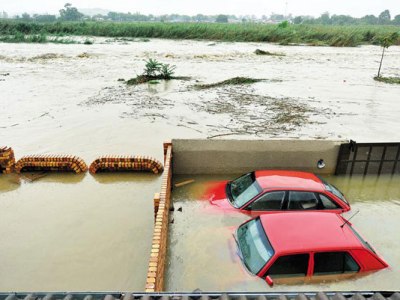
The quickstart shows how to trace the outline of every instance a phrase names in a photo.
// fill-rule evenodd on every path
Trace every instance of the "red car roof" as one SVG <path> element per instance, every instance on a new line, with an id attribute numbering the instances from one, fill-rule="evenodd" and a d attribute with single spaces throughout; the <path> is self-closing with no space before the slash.
<path id="1" fill-rule="evenodd" d="M 262 224 L 270 242 L 276 253 L 287 253 L 317 251 L 340 250 L 352 248 L 359 248 L 364 247 L 347 224 L 340 228 L 344 221 L 339 215 L 321 212 L 297 212 L 299 213 L 281 214 L 270 214 L 260 216 Z"/>
<path id="2" fill-rule="evenodd" d="M 255 176 L 257 181 L 263 189 L 275 188 L 296 189 L 319 191 L 324 191 L 325 187 L 321 180 L 313 173 L 297 171 L 277 170 L 262 170 L 258 171 L 255 171 Z"/>

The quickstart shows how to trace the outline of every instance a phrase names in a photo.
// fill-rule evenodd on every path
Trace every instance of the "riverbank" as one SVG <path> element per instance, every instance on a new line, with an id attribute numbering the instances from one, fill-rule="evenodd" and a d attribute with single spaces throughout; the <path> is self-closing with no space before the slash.
<path id="1" fill-rule="evenodd" d="M 292 25 L 282 26 L 274 24 L 228 24 L 206 23 L 167 23 L 139 22 L 135 23 L 99 22 L 63 22 L 45 23 L 3 20 L 0 23 L 0 41 L 7 42 L 22 42 L 45 43 L 55 41 L 60 44 L 60 39 L 48 38 L 48 36 L 56 36 L 61 37 L 67 35 L 120 37 L 131 38 L 152 38 L 208 40 L 238 42 L 267 42 L 278 43 L 282 45 L 303 44 L 314 46 L 352 47 L 361 45 L 378 44 L 379 39 L 389 34 L 400 31 L 400 26 L 371 26 L 366 25 L 344 26 L 310 25 Z M 395 44 L 400 45 L 400 36 Z M 41 38 L 31 38 L 36 35 Z"/>

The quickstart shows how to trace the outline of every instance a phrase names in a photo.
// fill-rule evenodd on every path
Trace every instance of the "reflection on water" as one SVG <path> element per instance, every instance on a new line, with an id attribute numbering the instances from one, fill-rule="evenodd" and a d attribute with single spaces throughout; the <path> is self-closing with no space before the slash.
<path id="1" fill-rule="evenodd" d="M 68 291 L 143 290 L 151 243 L 153 223 L 153 212 L 152 201 L 154 193 L 159 190 L 160 177 L 149 174 L 126 173 L 102 174 L 94 176 L 65 173 L 51 173 L 31 183 L 23 179 L 19 180 L 17 175 L 0 176 L 0 291 Z"/>
<path id="2" fill-rule="evenodd" d="M 236 247 L 232 233 L 238 226 L 249 218 L 243 214 L 222 212 L 210 207 L 208 201 L 200 200 L 207 184 L 211 181 L 226 179 L 231 179 L 237 176 L 192 176 L 194 183 L 174 189 L 173 198 L 175 209 L 173 216 L 174 221 L 170 228 L 170 239 L 167 276 L 167 290 L 176 291 L 192 291 L 198 288 L 204 291 L 281 291 L 344 290 L 397 290 L 400 277 L 400 258 L 398 232 L 400 224 L 400 176 L 362 177 L 326 177 L 327 180 L 342 190 L 349 200 L 352 207 L 351 211 L 345 214 L 347 218 L 357 211 L 361 211 L 351 221 L 359 232 L 377 251 L 389 264 L 390 268 L 365 276 L 360 276 L 338 281 L 332 280 L 320 282 L 288 284 L 278 283 L 272 289 L 262 280 L 247 273 L 236 253 Z M 176 183 L 190 178 L 180 176 L 173 179 Z M 182 207 L 182 212 L 176 211 L 178 207 Z"/>

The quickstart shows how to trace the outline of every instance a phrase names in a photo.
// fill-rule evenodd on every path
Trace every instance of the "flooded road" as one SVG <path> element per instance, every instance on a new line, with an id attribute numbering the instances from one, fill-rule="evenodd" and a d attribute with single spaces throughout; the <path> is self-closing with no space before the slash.
<path id="1" fill-rule="evenodd" d="M 373 46 L 346 48 L 287 46 L 253 43 L 213 43 L 205 41 L 183 41 L 157 40 L 130 42 L 95 38 L 94 45 L 30 44 L 0 44 L 0 145 L 13 146 L 17 159 L 30 154 L 70 154 L 82 157 L 88 164 L 100 155 L 150 155 L 162 161 L 162 142 L 171 138 L 223 137 L 248 139 L 265 138 L 335 138 L 361 141 L 399 141 L 400 91 L 400 87 L 372 81 L 380 60 L 380 48 Z M 36 291 L 45 290 L 143 290 L 153 223 L 152 206 L 153 193 L 159 191 L 160 179 L 156 176 L 120 175 L 103 174 L 95 176 L 47 175 L 34 182 L 20 182 L 13 176 L 0 176 L 0 290 Z M 176 65 L 176 76 L 189 76 L 191 80 L 162 82 L 156 85 L 127 86 L 117 79 L 127 79 L 141 74 L 146 58 L 154 58 L 164 63 Z M 226 235 L 226 242 L 215 257 L 241 281 L 244 276 L 237 264 L 231 264 L 235 256 L 226 252 L 232 226 L 237 226 L 244 218 L 217 216 L 221 235 Z M 193 89 L 194 84 L 218 82 L 235 76 L 246 76 L 266 80 L 251 85 L 200 90 Z M 392 46 L 386 53 L 383 66 L 383 75 L 399 75 L 400 47 Z M 240 289 L 229 277 L 226 281 L 215 272 L 202 278 L 204 289 Z M 386 202 L 356 202 L 355 205 L 377 206 L 376 217 L 385 212 L 390 216 L 398 212 L 396 203 Z M 179 277 L 180 272 L 172 271 L 170 289 L 195 289 L 198 279 L 195 275 L 185 284 Z M 257 48 L 286 54 L 284 56 L 258 56 L 253 53 Z M 179 266 L 172 260 L 175 268 L 190 268 L 182 274 L 194 274 L 199 265 L 189 264 Z M 202 206 L 190 196 L 183 196 L 190 199 L 182 204 L 197 210 Z M 202 236 L 195 243 L 200 251 L 210 252 L 214 247 L 201 245 Z M 204 229 L 203 236 L 215 231 L 211 221 L 209 228 L 200 222 L 198 226 Z M 188 234 L 175 227 L 172 234 Z M 391 234 L 394 229 L 389 223 L 385 230 Z"/>
<path id="2" fill-rule="evenodd" d="M 351 178 L 339 177 L 324 177 L 330 182 L 337 186 L 346 195 L 350 202 L 352 210 L 344 215 L 348 218 L 358 211 L 360 211 L 351 221 L 356 229 L 375 249 L 386 261 L 391 267 L 363 277 L 358 276 L 347 280 L 322 282 L 311 284 L 275 284 L 272 289 L 261 279 L 248 274 L 236 253 L 237 248 L 232 234 L 240 224 L 249 219 L 245 214 L 221 212 L 217 207 L 212 207 L 208 201 L 200 200 L 204 192 L 204 188 L 212 181 L 236 177 L 234 176 L 191 176 L 196 182 L 176 189 L 172 192 L 175 209 L 172 217 L 174 221 L 170 228 L 169 263 L 167 271 L 167 290 L 176 291 L 191 291 L 198 289 L 205 291 L 308 291 L 333 290 L 340 291 L 353 290 L 397 290 L 400 277 L 400 258 L 398 233 L 400 208 L 400 176 L 392 177 L 370 177 L 364 178 L 355 176 Z M 180 182 L 189 178 L 180 176 L 175 178 L 175 182 Z M 182 213 L 176 210 L 182 207 Z"/>

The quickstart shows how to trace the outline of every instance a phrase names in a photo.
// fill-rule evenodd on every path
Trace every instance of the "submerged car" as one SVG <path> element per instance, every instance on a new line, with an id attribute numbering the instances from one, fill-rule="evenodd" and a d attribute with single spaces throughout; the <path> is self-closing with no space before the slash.
<path id="1" fill-rule="evenodd" d="M 310 210 L 340 213 L 345 212 L 350 210 L 350 205 L 342 193 L 335 187 L 313 173 L 296 171 L 274 170 L 261 170 L 245 174 L 234 180 L 220 182 L 216 184 L 207 192 L 208 198 L 211 204 L 226 210 L 238 210 L 244 213 L 254 215 L 285 211 L 295 211 Z"/>
<path id="2" fill-rule="evenodd" d="M 340 215 L 317 212 L 309 213 L 299 212 L 291 214 L 272 214 L 259 216 L 244 223 L 236 231 L 235 238 L 238 248 L 238 253 L 246 269 L 251 273 L 265 279 L 268 284 L 272 286 L 272 279 L 279 278 L 298 277 L 307 278 L 321 276 L 335 276 L 335 279 L 345 278 L 355 274 L 379 270 L 389 266 L 375 251 L 355 230 L 350 223 Z"/>

